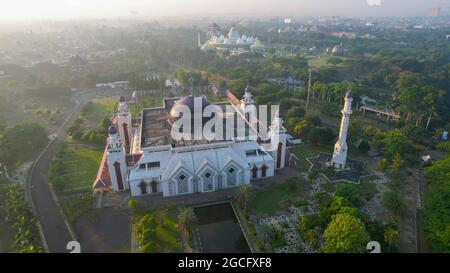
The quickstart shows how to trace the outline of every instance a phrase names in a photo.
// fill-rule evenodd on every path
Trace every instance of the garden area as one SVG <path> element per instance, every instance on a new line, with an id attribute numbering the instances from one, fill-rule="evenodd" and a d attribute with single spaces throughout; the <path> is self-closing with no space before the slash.
<path id="1" fill-rule="evenodd" d="M 377 188 L 377 184 L 370 177 L 362 179 L 359 184 L 344 182 L 331 183 L 319 176 L 311 176 L 304 172 L 295 177 L 288 178 L 283 182 L 274 183 L 259 190 L 250 191 L 248 198 L 248 231 L 253 235 L 253 240 L 259 251 L 264 252 L 294 253 L 301 252 L 311 253 L 318 252 L 367 252 L 365 245 L 371 240 L 376 240 L 380 242 L 384 252 L 396 252 L 399 232 L 395 221 L 384 222 L 376 217 L 378 212 L 384 205 L 381 200 L 383 195 Z M 315 153 L 316 149 L 309 152 Z"/>
<path id="2" fill-rule="evenodd" d="M 182 238 L 183 225 L 178 208 L 165 209 L 161 208 L 156 209 L 146 210 L 136 207 L 135 199 L 130 199 L 129 204 L 132 214 L 132 230 L 136 237 L 135 239 L 138 245 L 137 252 L 144 253 L 184 253 Z"/>

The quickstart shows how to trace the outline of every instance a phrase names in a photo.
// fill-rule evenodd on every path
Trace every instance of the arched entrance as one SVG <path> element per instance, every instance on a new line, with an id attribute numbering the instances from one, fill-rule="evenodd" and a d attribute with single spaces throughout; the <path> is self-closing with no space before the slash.
<path id="1" fill-rule="evenodd" d="M 254 165 L 252 169 L 252 178 L 255 179 L 257 178 L 258 169 L 256 165 Z"/>
<path id="2" fill-rule="evenodd" d="M 261 169 L 262 173 L 262 177 L 266 177 L 267 166 L 265 165 L 263 165 Z"/>
<path id="3" fill-rule="evenodd" d="M 156 181 L 152 181 L 151 183 L 152 193 L 157 193 L 157 182 Z"/>
<path id="4" fill-rule="evenodd" d="M 145 181 L 141 181 L 141 183 L 139 185 L 141 192 L 142 195 L 146 195 L 147 193 L 147 183 L 146 185 Z"/>

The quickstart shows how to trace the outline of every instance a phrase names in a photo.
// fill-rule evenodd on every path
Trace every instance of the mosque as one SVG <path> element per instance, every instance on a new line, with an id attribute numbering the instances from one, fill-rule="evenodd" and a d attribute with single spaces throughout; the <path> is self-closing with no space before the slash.
<path id="1" fill-rule="evenodd" d="M 247 105 L 254 105 L 250 92 L 246 91 L 243 99 L 239 100 L 227 90 L 228 102 L 213 104 L 221 108 L 234 109 L 232 113 L 226 112 L 224 126 L 229 126 L 234 136 L 221 140 L 196 140 L 174 139 L 171 131 L 176 124 L 180 107 L 193 110 L 195 101 L 201 101 L 202 109 L 211 104 L 205 97 L 188 96 L 180 98 L 165 98 L 162 107 L 144 109 L 136 118 L 132 118 L 129 107 L 124 97 L 120 98 L 117 110 L 112 119 L 113 124 L 109 129 L 107 143 L 93 187 L 94 192 L 103 191 L 129 191 L 132 196 L 137 196 L 161 194 L 165 197 L 197 193 L 206 193 L 247 184 L 256 179 L 274 176 L 275 170 L 284 168 L 286 153 L 286 131 L 282 125 L 283 121 L 278 116 L 278 112 L 266 128 L 267 134 L 265 138 L 261 137 L 260 132 L 265 125 L 258 119 L 256 128 L 244 110 Z M 244 137 L 237 137 L 240 130 L 234 121 L 239 121 L 245 124 Z M 257 137 L 251 139 L 250 134 Z M 236 37 L 231 30 L 232 37 Z"/>
<path id="2" fill-rule="evenodd" d="M 241 36 L 233 25 L 226 36 L 222 34 L 216 30 L 210 33 L 210 38 L 202 46 L 199 40 L 199 45 L 201 49 L 206 51 L 211 50 L 244 50 L 256 52 L 260 52 L 264 50 L 264 45 L 259 39 L 252 36 L 248 36 L 244 34 Z"/>

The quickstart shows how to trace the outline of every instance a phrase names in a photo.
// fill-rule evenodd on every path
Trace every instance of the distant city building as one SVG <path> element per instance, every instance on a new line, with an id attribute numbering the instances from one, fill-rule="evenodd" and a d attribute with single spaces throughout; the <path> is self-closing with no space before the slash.
<path id="1" fill-rule="evenodd" d="M 128 81 L 117 81 L 119 82 L 102 83 L 97 83 L 96 86 L 98 88 L 102 87 L 115 88 L 121 87 L 122 88 L 128 88 Z"/>
<path id="2" fill-rule="evenodd" d="M 432 8 L 429 13 L 429 16 L 433 17 L 437 17 L 440 16 L 441 12 L 441 7 L 436 6 Z"/>
<path id="3" fill-rule="evenodd" d="M 291 17 L 285 17 L 284 19 L 284 23 L 287 24 L 292 24 L 293 22 L 293 18 Z"/>

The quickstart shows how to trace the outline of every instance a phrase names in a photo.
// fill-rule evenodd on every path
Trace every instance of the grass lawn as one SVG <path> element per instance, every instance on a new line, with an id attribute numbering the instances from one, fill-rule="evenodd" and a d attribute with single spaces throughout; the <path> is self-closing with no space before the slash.
<path id="1" fill-rule="evenodd" d="M 65 180 L 64 192 L 68 192 L 90 190 L 98 170 L 99 163 L 103 154 L 103 149 L 95 149 L 81 148 L 75 147 L 77 148 L 69 148 L 66 155 L 64 159 L 66 168 L 64 176 Z"/>
<path id="2" fill-rule="evenodd" d="M 97 118 L 110 117 L 112 113 L 113 113 L 117 106 L 118 100 L 116 99 L 103 99 L 101 100 L 97 100 L 92 103 L 86 104 L 86 105 L 83 109 L 83 115 L 88 118 Z"/>
<path id="3" fill-rule="evenodd" d="M 61 198 L 61 203 L 64 213 L 67 218 L 69 222 L 74 223 L 79 216 L 93 207 L 93 202 L 94 204 L 95 198 L 90 194 L 88 194 L 84 196 L 75 196 L 62 199 Z"/>
<path id="4" fill-rule="evenodd" d="M 333 147 L 331 146 L 324 146 L 320 145 L 310 146 L 306 146 L 301 145 L 303 146 L 297 146 L 290 149 L 289 150 L 299 158 L 300 167 L 302 171 L 308 171 L 311 166 L 311 165 L 306 159 L 306 158 L 315 156 L 319 154 L 320 152 L 327 153 L 332 153 L 333 151 Z"/>
<path id="5" fill-rule="evenodd" d="M 286 197 L 292 200 L 301 200 L 305 198 L 306 188 L 306 182 L 301 181 L 297 178 L 290 178 L 286 183 L 274 184 L 263 190 L 256 193 L 251 201 L 251 207 L 253 212 L 257 214 L 267 213 L 268 214 L 273 214 L 282 209 L 280 202 L 282 199 Z"/>

